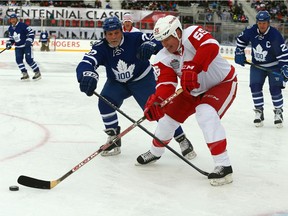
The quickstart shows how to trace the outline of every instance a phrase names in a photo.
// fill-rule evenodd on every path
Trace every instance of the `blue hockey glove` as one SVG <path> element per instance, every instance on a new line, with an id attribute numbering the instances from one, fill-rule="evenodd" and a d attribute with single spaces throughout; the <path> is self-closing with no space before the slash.
<path id="1" fill-rule="evenodd" d="M 284 74 L 283 76 L 282 71 L 281 73 L 279 72 L 272 72 L 273 75 L 277 83 L 277 86 L 280 86 L 283 90 L 286 86 L 286 82 L 284 78 Z"/>
<path id="2" fill-rule="evenodd" d="M 246 58 L 244 50 L 239 48 L 236 48 L 235 52 L 235 56 L 234 61 L 235 59 L 235 63 L 240 65 L 243 66 L 245 65 Z"/>
<path id="3" fill-rule="evenodd" d="M 154 42 L 148 41 L 146 42 L 145 42 L 138 48 L 136 56 L 137 58 L 143 61 L 149 61 L 149 60 L 156 50 L 156 44 Z"/>
<path id="4" fill-rule="evenodd" d="M 31 47 L 32 45 L 32 44 L 31 40 L 29 40 L 27 39 L 25 43 L 25 47 Z"/>
<path id="5" fill-rule="evenodd" d="M 12 48 L 12 43 L 9 41 L 7 41 L 6 44 L 6 49 L 9 50 Z"/>
<path id="6" fill-rule="evenodd" d="M 283 75 L 285 83 L 286 82 L 288 81 L 288 65 L 283 65 L 285 66 L 282 66 L 280 70 L 282 75 Z"/>
<path id="7" fill-rule="evenodd" d="M 96 89 L 98 80 L 99 78 L 98 74 L 94 72 L 89 71 L 85 71 L 84 73 L 83 71 L 83 76 L 80 82 L 80 88 L 81 92 L 87 93 L 85 94 L 88 96 L 92 96 L 95 89 Z"/>

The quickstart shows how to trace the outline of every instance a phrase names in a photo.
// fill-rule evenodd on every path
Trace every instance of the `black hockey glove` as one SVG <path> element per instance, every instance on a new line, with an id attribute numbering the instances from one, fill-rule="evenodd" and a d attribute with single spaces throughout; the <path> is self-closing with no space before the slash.
<path id="1" fill-rule="evenodd" d="M 98 80 L 99 78 L 98 74 L 90 71 L 85 71 L 84 73 L 83 71 L 83 76 L 80 82 L 80 88 L 81 92 L 87 93 L 85 94 L 88 96 L 92 96 L 95 89 L 96 89 Z"/>
<path id="2" fill-rule="evenodd" d="M 6 44 L 6 49 L 9 50 L 12 48 L 12 43 L 9 41 L 7 41 Z"/>
<path id="3" fill-rule="evenodd" d="M 143 61 L 149 61 L 149 60 L 156 50 L 156 44 L 154 42 L 148 41 L 146 42 L 145 42 L 138 48 L 136 56 L 137 58 Z"/>

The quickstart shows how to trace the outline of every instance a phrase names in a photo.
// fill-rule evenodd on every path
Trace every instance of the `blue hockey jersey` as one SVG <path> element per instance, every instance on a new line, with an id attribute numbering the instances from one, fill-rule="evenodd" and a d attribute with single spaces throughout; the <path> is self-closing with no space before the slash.
<path id="1" fill-rule="evenodd" d="M 35 35 L 34 31 L 31 28 L 31 27 L 22 22 L 18 22 L 15 26 L 10 25 L 8 29 L 9 33 L 9 40 L 13 45 L 15 42 L 15 47 L 18 48 L 25 47 L 25 44 L 26 40 L 32 41 L 30 42 L 33 43 Z"/>
<path id="2" fill-rule="evenodd" d="M 80 83 L 82 76 L 83 71 L 91 71 L 96 72 L 96 69 L 101 65 L 106 66 L 106 74 L 107 78 L 123 83 L 130 81 L 135 81 L 140 79 L 147 75 L 151 71 L 152 67 L 149 61 L 143 61 L 139 60 L 136 56 L 137 50 L 143 42 L 151 40 L 150 38 L 145 36 L 145 34 L 141 32 L 133 32 L 125 33 L 124 31 L 122 40 L 119 46 L 114 48 L 109 45 L 106 39 L 102 39 L 95 43 L 89 53 L 85 54 L 82 60 L 79 64 L 77 68 L 77 78 Z M 154 41 L 157 45 L 159 51 L 162 47 L 161 43 Z"/>
<path id="3" fill-rule="evenodd" d="M 261 34 L 258 29 L 257 24 L 255 24 L 246 28 L 237 38 L 237 48 L 244 49 L 251 41 L 252 61 L 253 63 L 267 68 L 276 68 L 274 67 L 280 68 L 284 65 L 288 64 L 288 50 L 285 44 L 284 40 L 282 36 L 278 30 L 271 26 L 267 30 L 264 34 Z"/>
<path id="4" fill-rule="evenodd" d="M 40 37 L 39 41 L 45 43 L 47 43 L 49 39 L 49 36 L 47 31 L 43 31 L 40 33 Z"/>

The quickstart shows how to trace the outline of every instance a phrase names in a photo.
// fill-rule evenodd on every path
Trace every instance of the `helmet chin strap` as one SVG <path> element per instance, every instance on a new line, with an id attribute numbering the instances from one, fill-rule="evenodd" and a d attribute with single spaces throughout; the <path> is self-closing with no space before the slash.
<path id="1" fill-rule="evenodd" d="M 177 38 L 179 42 L 179 44 L 177 50 L 179 53 L 182 53 L 182 39 L 179 39 L 177 36 Z"/>
<path id="2" fill-rule="evenodd" d="M 177 33 L 176 30 L 173 36 L 178 40 L 179 44 L 177 50 L 177 52 L 181 53 L 182 45 L 182 38 L 179 38 Z"/>

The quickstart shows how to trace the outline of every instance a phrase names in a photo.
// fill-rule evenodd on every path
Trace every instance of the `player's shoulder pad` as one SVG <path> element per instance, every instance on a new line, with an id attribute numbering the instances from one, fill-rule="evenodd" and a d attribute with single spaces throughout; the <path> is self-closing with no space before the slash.
<path id="1" fill-rule="evenodd" d="M 145 41 L 150 41 L 154 39 L 153 33 L 142 33 L 142 40 Z"/>
<path id="2" fill-rule="evenodd" d="M 97 46 L 101 46 L 99 45 L 103 44 L 103 39 L 97 39 L 99 40 L 91 41 L 90 40 L 90 44 L 92 47 Z"/>
<path id="3" fill-rule="evenodd" d="M 246 29 L 250 29 L 253 28 L 254 25 L 250 25 L 246 27 Z"/>
<path id="4" fill-rule="evenodd" d="M 166 64 L 167 60 L 168 62 L 171 57 L 171 54 L 167 51 L 168 50 L 164 48 L 160 50 L 155 56 L 154 61 L 153 59 L 153 64 L 159 63 L 160 62 L 164 64 Z"/>
<path id="5" fill-rule="evenodd" d="M 104 42 L 100 39 L 98 39 L 94 41 L 90 41 L 90 45 L 93 46 L 98 46 Z"/>

